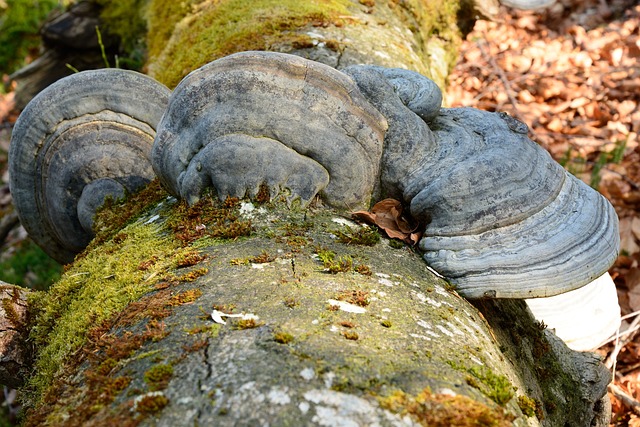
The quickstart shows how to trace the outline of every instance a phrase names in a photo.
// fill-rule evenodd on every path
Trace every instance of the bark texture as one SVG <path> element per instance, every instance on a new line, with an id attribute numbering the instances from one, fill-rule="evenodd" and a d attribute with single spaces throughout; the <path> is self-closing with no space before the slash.
<path id="1" fill-rule="evenodd" d="M 195 240 L 200 252 L 197 264 L 174 271 L 174 279 L 157 281 L 154 291 L 116 311 L 102 325 L 88 327 L 81 346 L 62 357 L 62 366 L 41 382 L 40 395 L 34 393 L 27 425 L 105 425 L 116 421 L 122 425 L 504 425 L 528 426 L 588 425 L 602 412 L 599 402 L 607 387 L 608 373 L 594 356 L 570 351 L 552 334 L 539 328 L 522 302 L 479 303 L 480 311 L 449 289 L 447 283 L 431 274 L 419 255 L 407 247 L 395 248 L 386 238 L 370 246 L 344 236 L 361 236 L 366 229 L 347 223 L 342 215 L 324 208 L 303 211 L 274 207 L 255 209 L 244 203 L 242 219 L 252 221 L 253 235 L 228 241 Z M 167 234 L 166 224 L 177 207 L 164 204 L 118 233 L 119 249 L 109 248 L 117 258 L 133 258 L 127 239 L 134 227 L 152 227 L 153 233 Z M 100 297 L 95 296 L 79 310 L 93 311 Z M 75 318 L 72 308 L 62 309 L 61 318 Z M 64 328 L 61 322 L 52 326 L 51 335 Z"/>

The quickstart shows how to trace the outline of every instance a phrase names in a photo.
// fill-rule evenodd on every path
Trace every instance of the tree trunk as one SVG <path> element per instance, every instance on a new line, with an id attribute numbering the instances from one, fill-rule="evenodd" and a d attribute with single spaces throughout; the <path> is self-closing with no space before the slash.
<path id="1" fill-rule="evenodd" d="M 275 202 L 257 208 L 250 204 L 219 203 L 207 197 L 193 208 L 167 198 L 148 207 L 140 218 L 116 232 L 101 231 L 91 247 L 74 262 L 51 291 L 29 295 L 31 339 L 37 350 L 33 372 L 22 389 L 28 409 L 25 425 L 343 425 L 516 426 L 606 425 L 606 386 L 610 376 L 594 355 L 572 352 L 550 332 L 536 324 L 522 301 L 480 301 L 474 306 L 451 291 L 447 283 L 430 272 L 418 252 L 385 239 L 376 242 L 375 234 L 354 224 L 345 225 L 344 214 L 319 205 L 305 210 Z M 264 49 L 291 52 L 339 67 L 361 62 L 409 68 L 427 75 L 442 84 L 453 61 L 459 37 L 455 27 L 456 1 L 263 1 L 163 2 L 149 2 L 149 74 L 170 86 L 202 64 L 237 50 Z M 114 207 L 106 230 L 140 207 L 132 202 Z"/>

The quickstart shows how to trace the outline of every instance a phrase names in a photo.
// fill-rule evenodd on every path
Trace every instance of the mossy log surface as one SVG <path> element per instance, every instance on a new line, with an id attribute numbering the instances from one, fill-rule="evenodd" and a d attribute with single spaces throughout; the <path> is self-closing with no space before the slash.
<path id="1" fill-rule="evenodd" d="M 527 426 L 589 425 L 608 382 L 608 374 L 593 356 L 574 353 L 534 322 L 522 302 L 481 302 L 476 308 L 451 290 L 447 283 L 433 275 L 414 249 L 377 238 L 370 230 L 349 222 L 342 213 L 319 207 L 303 210 L 270 203 L 259 207 L 246 203 L 223 206 L 227 220 L 218 224 L 237 231 L 250 221 L 250 234 L 216 238 L 196 230 L 213 230 L 212 217 L 220 216 L 219 203 L 207 197 L 191 210 L 174 200 L 165 201 L 82 255 L 53 289 L 30 302 L 41 314 L 55 306 L 55 319 L 34 313 L 34 342 L 39 343 L 36 375 L 26 384 L 31 406 L 26 425 L 337 425 L 452 425 Z M 111 259 L 135 260 L 136 268 L 146 274 L 127 279 L 146 283 L 146 289 L 129 298 L 122 298 L 121 267 Z M 164 242 L 140 258 L 139 247 L 127 241 L 150 232 Z M 90 262 L 100 263 L 100 287 L 84 286 L 76 266 L 91 272 Z M 62 330 L 69 342 L 53 359 L 49 350 Z M 84 330 L 63 324 L 91 313 Z M 75 287 L 64 287 L 69 275 L 78 281 Z M 103 309 L 107 300 L 117 300 L 109 313 Z M 210 314 L 215 311 L 226 323 L 216 323 Z M 179 251 L 178 262 L 163 261 Z M 222 312 L 245 317 L 224 317 Z M 49 365 L 41 360 L 48 353 Z"/>
<path id="2" fill-rule="evenodd" d="M 457 23 L 459 0 L 439 0 L 426 2 L 415 0 L 385 2 L 370 0 L 285 0 L 200 0 L 183 2 L 152 0 L 148 10 L 148 43 L 149 52 L 148 71 L 151 76 L 172 88 L 190 71 L 213 60 L 239 51 L 262 50 L 292 53 L 338 68 L 360 63 L 366 63 L 410 69 L 430 77 L 440 85 L 444 85 L 446 77 L 456 58 L 460 39 Z"/>

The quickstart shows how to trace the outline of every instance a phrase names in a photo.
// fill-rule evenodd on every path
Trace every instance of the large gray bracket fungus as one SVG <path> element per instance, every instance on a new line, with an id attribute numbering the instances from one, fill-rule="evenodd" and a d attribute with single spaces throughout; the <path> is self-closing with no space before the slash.
<path id="1" fill-rule="evenodd" d="M 213 186 L 220 197 L 256 195 L 261 184 L 266 184 L 273 196 L 285 189 L 291 192 L 290 199 L 299 198 L 306 203 L 319 192 L 330 204 L 345 207 L 361 207 L 369 203 L 377 182 L 384 135 L 387 125 L 383 116 L 366 100 L 349 77 L 330 67 L 295 56 L 268 52 L 243 52 L 214 61 L 192 72 L 181 81 L 172 94 L 167 110 L 160 123 L 152 155 L 153 167 L 160 180 L 170 193 L 194 203 L 205 187 Z"/>
<path id="2" fill-rule="evenodd" d="M 431 218 L 420 245 L 427 263 L 458 286 L 461 293 L 470 298 L 487 297 L 522 298 L 546 297 L 569 291 L 587 284 L 606 272 L 617 256 L 619 248 L 618 219 L 613 207 L 604 197 L 566 171 L 543 150 L 516 127 L 511 117 L 472 109 L 446 109 L 431 124 L 437 143 L 436 154 L 425 163 L 420 185 L 422 189 L 410 202 L 411 214 L 419 218 Z"/>
<path id="3" fill-rule="evenodd" d="M 117 69 L 101 69 L 77 73 L 56 82 L 37 95 L 25 108 L 15 125 L 12 135 L 9 156 L 10 188 L 20 220 L 32 239 L 53 258 L 63 263 L 70 262 L 88 243 L 94 234 L 92 230 L 94 212 L 108 197 L 119 198 L 149 182 L 154 176 L 150 161 L 150 153 L 156 126 L 166 107 L 170 91 L 158 82 L 140 73 Z"/>
<path id="4" fill-rule="evenodd" d="M 528 126 L 503 113 L 491 113 L 468 108 L 441 109 L 441 93 L 432 81 L 414 72 L 366 65 L 347 67 L 342 72 L 295 56 L 266 52 L 245 52 L 217 60 L 191 73 L 176 87 L 159 127 L 152 158 L 154 170 L 169 191 L 194 203 L 206 186 L 213 186 L 221 197 L 255 195 L 261 184 L 267 184 L 272 194 L 286 188 L 306 203 L 318 192 L 329 204 L 350 208 L 370 203 L 370 197 L 387 196 L 402 198 L 415 218 L 427 223 L 420 245 L 427 263 L 457 286 L 457 290 L 466 297 L 530 298 L 550 296 L 578 288 L 601 276 L 615 260 L 619 247 L 616 213 L 605 198 L 559 166 L 550 155 L 527 137 Z"/>

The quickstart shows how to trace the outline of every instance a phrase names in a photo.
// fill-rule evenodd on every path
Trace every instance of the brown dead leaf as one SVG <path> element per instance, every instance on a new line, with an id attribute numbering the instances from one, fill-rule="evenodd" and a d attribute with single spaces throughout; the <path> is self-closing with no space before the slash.
<path id="1" fill-rule="evenodd" d="M 14 96 L 14 92 L 10 92 L 9 94 L 3 95 L 0 94 L 0 122 L 4 122 L 8 118 L 10 113 L 13 109 L 15 105 Z"/>
<path id="2" fill-rule="evenodd" d="M 621 251 L 625 251 L 627 254 L 631 255 L 635 253 L 640 251 L 640 248 L 636 242 L 636 239 L 633 232 L 632 224 L 633 218 L 627 217 L 625 218 L 621 218 L 619 222 L 619 228 L 621 239 L 620 248 L 621 246 Z"/>
<path id="3" fill-rule="evenodd" d="M 422 232 L 416 232 L 419 224 L 413 222 L 410 218 L 403 215 L 403 207 L 400 201 L 389 198 L 376 203 L 371 209 L 371 211 L 358 211 L 352 213 L 352 217 L 377 226 L 384 230 L 388 237 L 405 241 L 407 243 L 414 245 L 418 242 L 421 236 Z"/>
<path id="4" fill-rule="evenodd" d="M 625 278 L 625 283 L 628 289 L 628 303 L 632 311 L 640 310 L 640 269 L 636 267 L 632 267 L 626 275 Z"/>

